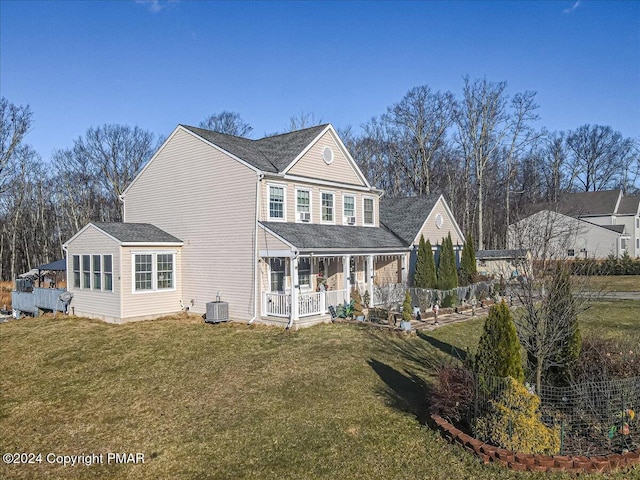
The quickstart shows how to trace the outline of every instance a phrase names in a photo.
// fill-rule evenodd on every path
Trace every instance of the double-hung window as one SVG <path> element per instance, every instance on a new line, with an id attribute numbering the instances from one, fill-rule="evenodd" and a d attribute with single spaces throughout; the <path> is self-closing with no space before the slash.
<path id="1" fill-rule="evenodd" d="M 92 255 L 93 271 L 93 283 L 92 287 L 96 290 L 101 290 L 101 255 Z"/>
<path id="2" fill-rule="evenodd" d="M 149 253 L 139 253 L 133 254 L 134 278 L 134 291 L 137 292 L 167 290 L 171 290 L 175 288 L 175 254 L 172 252 L 151 252 Z"/>
<path id="3" fill-rule="evenodd" d="M 166 289 L 173 288 L 173 254 L 157 254 L 157 289 Z"/>
<path id="4" fill-rule="evenodd" d="M 82 255 L 82 288 L 87 289 L 91 288 L 91 255 Z"/>
<path id="5" fill-rule="evenodd" d="M 152 290 L 152 254 L 137 254 L 135 257 L 135 290 L 138 291 Z"/>
<path id="6" fill-rule="evenodd" d="M 73 275 L 73 284 L 74 288 L 80 288 L 81 282 L 80 258 L 80 255 L 73 255 L 72 259 Z"/>
<path id="7" fill-rule="evenodd" d="M 269 219 L 281 220 L 285 220 L 285 187 L 281 186 L 271 185 L 269 188 Z"/>
<path id="8" fill-rule="evenodd" d="M 269 262 L 270 270 L 270 286 L 271 292 L 284 292 L 285 286 L 285 262 L 283 258 L 271 258 Z"/>
<path id="9" fill-rule="evenodd" d="M 310 258 L 304 258 L 300 257 L 298 263 L 298 282 L 300 287 L 304 287 L 308 288 L 310 287 L 311 265 Z"/>
<path id="10" fill-rule="evenodd" d="M 112 255 L 103 255 L 103 289 L 106 291 L 113 291 L 113 266 Z"/>
<path id="11" fill-rule="evenodd" d="M 355 197 L 351 195 L 343 195 L 343 221 L 345 224 L 354 225 L 355 223 Z"/>
<path id="12" fill-rule="evenodd" d="M 303 189 L 297 189 L 296 192 L 296 209 L 297 221 L 307 222 L 311 222 L 311 191 Z"/>
<path id="13" fill-rule="evenodd" d="M 374 225 L 374 199 L 366 196 L 363 200 L 363 225 Z"/>
<path id="14" fill-rule="evenodd" d="M 329 223 L 334 223 L 334 193 L 330 192 L 322 192 L 321 195 L 322 199 L 321 204 L 321 216 L 322 222 Z"/>

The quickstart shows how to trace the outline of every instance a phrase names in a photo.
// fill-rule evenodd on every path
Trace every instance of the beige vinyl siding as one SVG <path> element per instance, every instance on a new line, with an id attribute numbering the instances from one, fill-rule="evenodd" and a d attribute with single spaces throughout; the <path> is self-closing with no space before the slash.
<path id="1" fill-rule="evenodd" d="M 268 179 L 263 179 L 260 184 L 261 198 L 261 205 L 259 217 L 261 221 L 280 221 L 269 218 L 269 186 L 283 186 L 285 190 L 285 202 L 286 222 L 296 223 L 296 195 L 297 189 L 305 189 L 311 192 L 311 223 L 321 224 L 321 192 L 332 192 L 334 196 L 334 224 L 343 226 L 343 200 L 344 194 L 355 198 L 356 226 L 363 226 L 363 197 L 372 198 L 374 202 L 374 226 L 379 227 L 379 196 L 374 193 L 328 186 L 297 182 L 286 182 Z"/>
<path id="2" fill-rule="evenodd" d="M 254 316 L 255 240 L 255 207 L 257 174 L 251 169 L 179 128 L 171 139 L 152 161 L 127 192 L 125 199 L 126 221 L 151 223 L 182 240 L 182 301 L 190 306 L 192 313 L 206 313 L 206 302 L 214 301 L 218 291 L 223 301 L 229 302 L 229 315 L 232 320 L 249 320 Z"/>
<path id="3" fill-rule="evenodd" d="M 433 246 L 442 244 L 442 240 L 451 232 L 452 245 L 463 245 L 464 239 L 459 235 L 457 225 L 454 219 L 450 216 L 441 199 L 435 205 L 413 243 L 418 245 L 420 238 L 420 234 L 424 235 L 425 241 L 429 240 Z M 442 215 L 443 221 L 442 227 L 438 228 L 436 224 L 436 217 L 438 214 Z"/>
<path id="4" fill-rule="evenodd" d="M 365 184 L 356 172 L 349 160 L 331 132 L 327 131 L 292 167 L 287 174 L 319 179 L 335 182 L 364 186 Z M 323 159 L 323 150 L 328 146 L 332 149 L 334 156 L 332 163 L 328 165 Z"/>
<path id="5" fill-rule="evenodd" d="M 70 311 L 76 315 L 101 319 L 112 322 L 117 322 L 121 318 L 120 311 L 121 286 L 120 247 L 118 242 L 105 234 L 92 225 L 91 225 L 69 243 L 67 249 L 67 289 L 74 295 L 70 305 Z M 79 288 L 75 288 L 73 280 L 73 255 L 104 255 L 112 255 L 112 279 L 113 291 L 108 291 Z"/>
<path id="6" fill-rule="evenodd" d="M 190 306 L 189 300 L 184 300 L 182 296 L 181 279 L 181 248 L 161 247 L 151 245 L 147 246 L 125 247 L 121 249 L 122 282 L 121 280 L 123 307 L 122 318 L 126 320 L 149 318 L 176 313 L 181 311 L 180 301 L 182 298 L 185 305 Z M 132 262 L 132 257 L 134 253 L 144 254 L 149 253 L 174 253 L 174 289 L 164 291 L 160 290 L 156 291 L 133 292 L 133 284 L 134 278 Z"/>
<path id="7" fill-rule="evenodd" d="M 548 258 L 563 259 L 567 258 L 567 251 L 573 249 L 576 257 L 584 257 L 582 250 L 586 250 L 586 257 L 600 259 L 606 258 L 609 254 L 618 255 L 618 243 L 619 235 L 615 232 L 602 227 L 553 212 L 545 210 L 524 219 L 509 227 L 508 234 L 508 242 L 509 248 L 526 248 L 530 250 L 534 258 L 540 258 L 544 256 Z"/>
<path id="8" fill-rule="evenodd" d="M 258 247 L 259 251 L 264 250 L 289 250 L 292 248 L 290 246 L 274 236 L 274 235 L 259 227 L 258 232 Z"/>

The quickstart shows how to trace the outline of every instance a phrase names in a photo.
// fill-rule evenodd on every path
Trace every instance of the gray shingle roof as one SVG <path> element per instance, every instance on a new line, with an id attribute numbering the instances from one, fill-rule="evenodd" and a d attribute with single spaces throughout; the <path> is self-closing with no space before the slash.
<path id="1" fill-rule="evenodd" d="M 639 206 L 640 202 L 640 196 L 634 196 L 626 195 L 628 196 L 623 196 L 620 202 L 617 213 L 623 215 L 634 215 L 638 213 Z"/>
<path id="2" fill-rule="evenodd" d="M 267 137 L 257 140 L 253 140 L 220 133 L 191 126 L 181 125 L 186 129 L 248 163 L 262 171 L 275 173 L 283 171 L 328 125 L 324 124 L 284 134 Z"/>
<path id="3" fill-rule="evenodd" d="M 543 202 L 530 205 L 526 208 L 524 214 L 531 215 L 540 211 L 545 210 L 555 211 L 575 218 L 598 215 L 611 215 L 616 213 L 616 205 L 620 194 L 620 190 L 612 190 L 608 191 L 564 193 L 557 203 Z"/>
<path id="4" fill-rule="evenodd" d="M 527 251 L 523 249 L 507 249 L 503 250 L 479 250 L 476 254 L 476 260 L 497 259 L 501 259 L 505 258 L 507 259 L 522 258 L 526 257 Z"/>
<path id="5" fill-rule="evenodd" d="M 126 243 L 182 243 L 182 241 L 157 227 L 151 224 L 141 223 L 103 222 L 90 222 L 97 227 L 121 242 Z"/>
<path id="6" fill-rule="evenodd" d="M 382 198 L 380 204 L 380 221 L 390 230 L 402 239 L 407 245 L 412 244 L 417 235 L 440 196 L 436 194 L 426 196 L 398 198 Z"/>
<path id="7" fill-rule="evenodd" d="M 589 192 L 582 192 L 566 194 L 561 201 L 561 208 L 566 212 L 573 216 L 596 215 L 607 215 L 615 212 L 620 190 L 613 190 L 609 191 Z"/>
<path id="8" fill-rule="evenodd" d="M 264 226 L 290 243 L 300 250 L 329 249 L 400 250 L 406 248 L 406 244 L 399 238 L 385 228 L 312 224 L 302 223 L 261 222 Z"/>

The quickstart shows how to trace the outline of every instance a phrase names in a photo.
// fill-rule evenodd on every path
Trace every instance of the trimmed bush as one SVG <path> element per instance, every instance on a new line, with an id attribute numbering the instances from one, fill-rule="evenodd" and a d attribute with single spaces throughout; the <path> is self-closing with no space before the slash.
<path id="1" fill-rule="evenodd" d="M 468 233 L 462 252 L 461 257 L 459 275 L 459 280 L 461 285 L 468 285 L 472 283 L 475 275 L 477 275 L 477 269 L 474 244 L 472 234 Z"/>
<path id="2" fill-rule="evenodd" d="M 423 235 L 421 235 L 418 250 L 416 262 L 416 269 L 414 279 L 414 284 L 416 288 L 422 288 L 427 289 L 436 288 L 437 283 L 435 263 L 431 244 L 427 239 L 426 243 Z"/>
<path id="3" fill-rule="evenodd" d="M 409 292 L 409 290 L 407 290 L 405 294 L 405 299 L 402 306 L 402 320 L 404 321 L 411 322 L 412 318 L 413 318 L 412 313 L 412 301 L 411 296 Z"/>
<path id="4" fill-rule="evenodd" d="M 353 303 L 352 316 L 355 318 L 364 315 L 363 310 L 362 299 L 360 294 L 357 288 L 353 288 L 351 292 L 351 296 Z"/>
<path id="5" fill-rule="evenodd" d="M 454 252 L 450 233 L 443 239 L 442 248 L 440 254 L 437 275 L 437 288 L 440 290 L 449 290 L 458 287 L 458 279 L 455 255 Z"/>
<path id="6" fill-rule="evenodd" d="M 526 387 L 509 376 L 506 380 L 506 388 L 495 399 L 490 401 L 489 414 L 478 419 L 476 425 L 476 432 L 478 437 L 487 442 L 513 451 L 531 454 L 542 454 L 553 455 L 558 453 L 560 449 L 560 427 L 550 428 L 542 423 L 539 412 L 540 400 L 538 396 L 527 391 Z"/>
<path id="7" fill-rule="evenodd" d="M 499 377 L 512 377 L 521 383 L 524 383 L 524 372 L 522 364 L 521 347 L 512 315 L 508 306 L 503 302 L 492 306 L 485 321 L 484 328 L 479 343 L 475 361 L 478 374 L 482 376 Z"/>

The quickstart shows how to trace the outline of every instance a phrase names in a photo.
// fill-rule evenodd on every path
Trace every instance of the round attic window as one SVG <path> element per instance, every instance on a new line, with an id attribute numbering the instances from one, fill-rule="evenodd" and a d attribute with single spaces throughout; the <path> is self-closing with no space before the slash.
<path id="1" fill-rule="evenodd" d="M 334 157 L 334 153 L 332 149 L 328 146 L 325 146 L 323 150 L 322 157 L 325 163 L 329 165 L 333 162 Z"/>
<path id="2" fill-rule="evenodd" d="M 442 228 L 444 221 L 444 220 L 442 215 L 438 213 L 435 217 L 435 222 L 436 226 L 438 229 Z"/>

